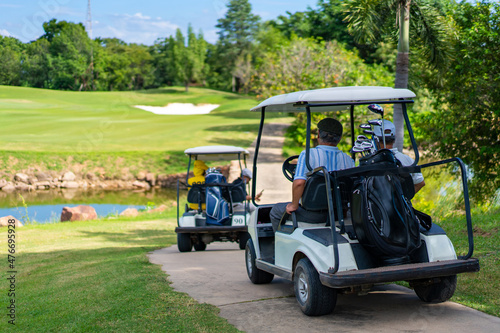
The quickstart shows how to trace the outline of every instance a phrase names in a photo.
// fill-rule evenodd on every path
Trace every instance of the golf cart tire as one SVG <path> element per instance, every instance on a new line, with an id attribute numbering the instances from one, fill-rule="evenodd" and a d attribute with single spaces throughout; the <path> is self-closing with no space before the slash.
<path id="1" fill-rule="evenodd" d="M 239 240 L 238 238 L 239 243 L 239 247 L 241 250 L 245 250 L 246 248 L 247 241 L 250 239 L 250 234 L 247 232 L 243 232 L 239 234 Z"/>
<path id="2" fill-rule="evenodd" d="M 254 246 L 252 240 L 248 239 L 246 243 L 245 254 L 245 258 L 247 274 L 252 283 L 257 284 L 266 284 L 271 282 L 275 275 L 261 270 L 257 268 L 255 263 L 256 255 Z"/>
<path id="3" fill-rule="evenodd" d="M 206 249 L 207 245 L 207 244 L 203 242 L 200 239 L 197 244 L 194 244 L 194 247 L 195 251 L 204 251 Z"/>
<path id="4" fill-rule="evenodd" d="M 193 244 L 192 243 L 191 239 L 190 234 L 186 233 L 178 233 L 177 236 L 177 240 L 178 250 L 181 252 L 190 252 L 192 249 Z"/>
<path id="5" fill-rule="evenodd" d="M 455 291 L 457 283 L 457 275 L 454 275 L 437 278 L 440 280 L 435 282 L 431 281 L 420 281 L 416 283 L 413 283 L 413 287 L 416 294 L 422 301 L 430 303 L 439 303 L 444 302 L 450 299 L 453 295 Z"/>
<path id="6" fill-rule="evenodd" d="M 312 263 L 307 258 L 303 258 L 298 263 L 295 269 L 294 276 L 294 289 L 297 301 L 303 313 L 309 316 L 317 316 L 329 314 L 334 310 L 337 298 L 337 290 L 324 286 L 319 279 L 319 275 Z"/>

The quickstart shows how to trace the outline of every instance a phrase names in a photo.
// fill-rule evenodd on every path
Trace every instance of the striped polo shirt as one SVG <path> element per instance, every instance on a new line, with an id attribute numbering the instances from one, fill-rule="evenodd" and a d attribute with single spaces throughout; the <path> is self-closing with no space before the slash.
<path id="1" fill-rule="evenodd" d="M 325 145 L 319 145 L 315 148 L 310 149 L 309 159 L 310 165 L 313 169 L 317 167 L 324 166 L 329 171 L 341 170 L 351 168 L 355 166 L 353 159 L 348 155 L 338 149 L 337 147 Z M 305 160 L 306 158 L 306 154 L 304 150 L 300 155 L 297 164 L 294 180 L 299 179 L 307 180 L 306 173 L 310 171 L 307 168 Z"/>

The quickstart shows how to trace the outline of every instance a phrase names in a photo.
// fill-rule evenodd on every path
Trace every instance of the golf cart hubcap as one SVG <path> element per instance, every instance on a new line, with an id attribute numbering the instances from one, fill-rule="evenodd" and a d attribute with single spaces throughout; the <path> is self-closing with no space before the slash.
<path id="1" fill-rule="evenodd" d="M 252 274 L 252 257 L 250 252 L 248 248 L 247 251 L 247 268 L 249 273 Z"/>
<path id="2" fill-rule="evenodd" d="M 304 303 L 307 301 L 308 295 L 308 284 L 306 279 L 304 273 L 302 273 L 299 275 L 298 284 L 298 289 L 299 297 L 302 303 Z"/>

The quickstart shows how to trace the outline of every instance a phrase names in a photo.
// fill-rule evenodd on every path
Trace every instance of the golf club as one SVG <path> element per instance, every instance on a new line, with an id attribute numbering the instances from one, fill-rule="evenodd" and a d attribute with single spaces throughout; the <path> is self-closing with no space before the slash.
<path id="1" fill-rule="evenodd" d="M 386 148 L 385 135 L 384 116 L 384 110 L 380 105 L 376 104 L 372 104 L 368 106 L 368 109 L 372 112 L 381 115 L 382 121 L 382 135 L 384 147 L 384 149 Z"/>

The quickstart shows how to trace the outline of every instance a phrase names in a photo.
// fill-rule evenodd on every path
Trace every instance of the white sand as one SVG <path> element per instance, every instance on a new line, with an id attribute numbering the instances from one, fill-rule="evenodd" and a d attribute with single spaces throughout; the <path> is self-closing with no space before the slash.
<path id="1" fill-rule="evenodd" d="M 220 106 L 219 105 L 211 104 L 203 104 L 195 105 L 191 103 L 171 103 L 164 107 L 148 106 L 138 105 L 134 106 L 134 107 L 157 114 L 162 115 L 194 115 L 209 114 L 213 110 Z"/>

